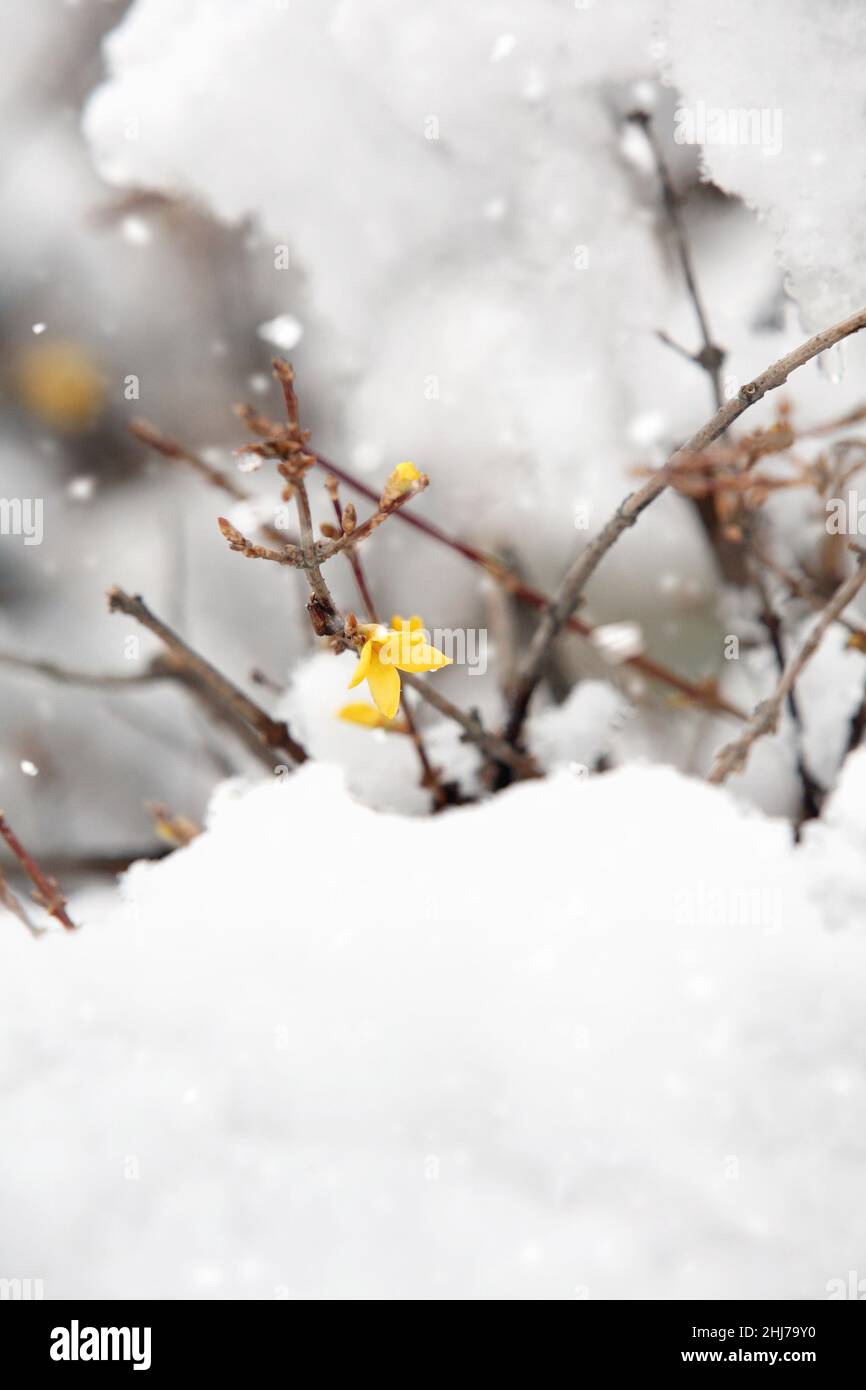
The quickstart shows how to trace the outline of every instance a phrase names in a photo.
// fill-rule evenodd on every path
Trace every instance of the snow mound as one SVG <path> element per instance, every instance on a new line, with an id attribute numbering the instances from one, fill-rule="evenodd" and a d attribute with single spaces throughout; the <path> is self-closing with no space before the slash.
<path id="1" fill-rule="evenodd" d="M 683 96 L 679 116 L 681 136 L 705 134 L 702 156 L 707 173 L 720 187 L 739 196 L 768 219 L 777 236 L 780 259 L 788 274 L 790 291 L 799 302 L 805 327 L 814 332 L 860 309 L 866 301 L 866 279 L 862 251 L 866 228 L 866 158 L 852 133 L 862 129 L 866 99 L 866 10 L 855 0 L 840 0 L 818 7 L 806 0 L 732 0 L 722 8 L 685 0 L 671 0 L 671 76 Z"/>
<path id="2" fill-rule="evenodd" d="M 0 1150 L 0 1201 L 7 1267 L 46 1279 L 46 1296 L 446 1298 L 817 1297 L 861 1259 L 866 1226 L 861 1179 L 866 1150 L 862 932 L 827 930 L 823 899 L 852 893 L 866 837 L 866 754 L 852 759 L 825 827 L 796 851 L 786 825 L 741 808 L 730 795 L 656 766 L 578 778 L 566 772 L 430 820 L 377 813 L 349 799 L 337 770 L 316 764 L 270 783 L 222 786 L 202 837 L 158 865 L 137 864 L 125 878 L 125 914 L 37 945 L 11 926 L 1 935 L 5 1130 L 15 1138 Z"/>

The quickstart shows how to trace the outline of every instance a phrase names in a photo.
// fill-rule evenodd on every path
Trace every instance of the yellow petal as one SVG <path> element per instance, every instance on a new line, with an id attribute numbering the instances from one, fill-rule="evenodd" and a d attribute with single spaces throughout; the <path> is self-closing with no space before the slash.
<path id="1" fill-rule="evenodd" d="M 422 620 L 418 615 L 414 615 L 408 619 L 404 619 L 401 615 L 396 614 L 392 616 L 390 625 L 392 629 L 401 632 L 414 632 L 423 630 L 423 624 Z"/>
<path id="2" fill-rule="evenodd" d="M 404 462 L 397 465 L 392 471 L 388 478 L 380 500 L 380 505 L 387 507 L 391 505 L 418 482 L 424 487 L 426 480 L 420 471 L 410 462 Z"/>
<path id="3" fill-rule="evenodd" d="M 410 460 L 397 465 L 390 475 L 389 482 L 394 483 L 402 483 L 409 484 L 418 480 L 421 476 L 420 472 Z"/>
<path id="4" fill-rule="evenodd" d="M 402 645 L 398 655 L 392 663 L 400 670 L 412 673 L 417 673 L 440 669 L 451 663 L 451 658 L 447 657 L 444 653 L 422 640 Z"/>
<path id="5" fill-rule="evenodd" d="M 383 664 L 378 657 L 378 653 L 374 653 L 369 665 L 367 676 L 370 692 L 379 711 L 388 719 L 393 719 L 399 709 L 401 686 L 400 678 L 395 666 L 391 664 Z"/>
<path id="6" fill-rule="evenodd" d="M 373 653 L 373 641 L 368 639 L 364 645 L 354 673 L 349 682 L 348 688 L 352 688 L 358 685 L 367 677 Z"/>
<path id="7" fill-rule="evenodd" d="M 353 702 L 345 705 L 338 711 L 337 717 L 344 721 L 367 727 L 377 728 L 382 726 L 383 718 L 375 707 L 365 702 Z"/>

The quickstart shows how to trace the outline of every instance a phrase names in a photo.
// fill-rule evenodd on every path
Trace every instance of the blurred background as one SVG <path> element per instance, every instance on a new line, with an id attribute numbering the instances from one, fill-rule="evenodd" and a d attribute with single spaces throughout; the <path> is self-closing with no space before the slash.
<path id="1" fill-rule="evenodd" d="M 314 652 L 297 575 L 231 555 L 214 524 L 219 511 L 250 531 L 278 504 L 272 473 L 240 474 L 234 450 L 245 440 L 233 403 L 279 410 L 269 364 L 275 350 L 291 356 L 314 445 L 377 486 L 399 459 L 412 458 L 432 476 L 423 514 L 509 559 L 531 583 L 550 590 L 589 529 L 602 521 L 636 477 L 706 418 L 714 402 L 706 375 L 658 338 L 661 330 L 693 351 L 700 341 L 651 148 L 629 113 L 647 111 L 677 190 L 714 336 L 727 348 L 728 391 L 804 336 L 766 222 L 700 175 L 698 147 L 675 142 L 676 75 L 656 4 L 632 0 L 618 8 L 542 5 L 530 20 L 512 5 L 485 5 L 461 28 L 462 12 L 379 6 L 367 23 L 358 4 L 173 7 L 158 0 L 33 0 L 0 19 L 10 61 L 3 65 L 0 497 L 43 501 L 42 544 L 12 533 L 0 536 L 0 802 L 25 838 L 60 866 L 113 864 L 158 848 L 150 801 L 197 820 L 217 780 L 256 767 L 248 752 L 177 688 L 139 680 L 154 647 L 123 618 L 107 616 L 104 592 L 113 584 L 138 593 L 189 642 L 267 704 L 275 692 L 250 680 L 260 670 L 316 752 L 348 766 L 355 791 L 375 804 L 420 809 L 383 786 L 396 751 L 375 745 L 372 774 L 367 733 L 334 727 L 346 670 Z M 594 622 L 636 622 L 644 649 L 691 679 L 718 679 L 748 707 L 773 666 L 722 668 L 724 633 L 748 632 L 755 613 L 722 573 L 693 505 L 672 495 L 613 552 L 588 596 Z M 613 680 L 638 712 L 612 746 L 609 709 L 537 738 L 561 760 L 652 756 L 700 772 L 730 725 L 682 705 L 569 640 L 550 673 L 538 711 L 553 713 L 578 674 Z M 383 612 L 421 610 L 428 625 L 503 628 L 502 603 L 474 570 L 394 523 L 369 547 L 367 563 Z M 230 504 L 181 463 L 153 454 L 128 429 L 141 416 L 230 474 L 252 501 Z M 839 368 L 798 374 L 797 420 L 826 419 L 860 403 L 856 375 Z M 442 688 L 497 721 L 513 656 L 494 640 L 486 679 L 449 670 Z M 798 792 L 790 761 L 768 781 L 759 758 L 740 789 L 771 811 L 789 810 Z M 783 533 L 812 546 L 823 521 L 814 500 L 782 504 Z M 519 647 L 532 629 L 525 611 L 510 613 L 510 633 Z M 349 574 L 332 574 L 340 601 L 354 602 Z M 772 422 L 775 402 L 754 411 L 755 423 Z"/>
<path id="2" fill-rule="evenodd" d="M 245 750 L 212 728 L 190 698 L 162 684 L 117 692 L 60 680 L 62 673 L 134 675 L 142 663 L 125 662 L 126 619 L 108 619 L 104 594 L 114 581 L 144 594 L 162 616 L 243 680 L 255 665 L 281 675 L 305 641 L 300 590 L 295 612 L 284 582 L 232 563 L 212 519 L 226 504 L 129 436 L 130 419 L 146 415 L 233 469 L 230 447 L 242 441 L 230 407 L 236 399 L 259 399 L 268 388 L 273 345 L 258 335 L 257 326 L 302 298 L 297 276 L 257 253 L 257 231 L 251 218 L 226 228 L 193 201 L 135 189 L 119 193 L 97 177 L 81 128 L 81 104 L 104 73 L 100 42 L 127 10 L 126 0 L 86 0 L 78 5 L 38 0 L 3 14 L 4 39 L 17 56 L 2 66 L 2 208 L 0 496 L 43 500 L 44 536 L 38 547 L 11 533 L 0 540 L 0 802 L 27 839 L 57 861 L 127 857 L 158 846 L 146 801 L 166 801 L 197 816 L 216 778 L 252 766 Z M 55 677 L 26 670 L 30 660 L 63 668 Z M 258 621 L 247 620 L 253 601 Z"/>

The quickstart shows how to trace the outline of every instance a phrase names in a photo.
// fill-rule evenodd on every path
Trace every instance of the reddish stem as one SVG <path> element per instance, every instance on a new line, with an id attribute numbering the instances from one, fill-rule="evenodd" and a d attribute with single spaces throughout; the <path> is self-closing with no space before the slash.
<path id="1" fill-rule="evenodd" d="M 551 601 L 548 596 L 526 584 L 493 556 L 447 533 L 431 522 L 407 509 L 396 513 L 401 520 L 485 570 L 505 586 L 520 602 L 539 611 L 547 608 Z M 743 711 L 694 682 L 690 681 L 645 655 L 639 654 L 627 659 L 626 663 L 647 676 L 671 687 L 696 704 L 722 711 L 740 720 L 746 719 Z M 378 504 L 378 494 L 353 475 L 320 455 L 315 456 L 318 464 L 360 494 Z M 585 639 L 592 638 L 594 626 L 572 614 L 564 625 Z"/>
<path id="2" fill-rule="evenodd" d="M 0 834 L 34 886 L 34 900 L 67 929 L 74 930 L 76 925 L 69 917 L 65 910 L 66 902 L 55 880 L 44 873 L 33 858 L 25 849 L 9 825 L 4 815 L 0 811 Z"/>

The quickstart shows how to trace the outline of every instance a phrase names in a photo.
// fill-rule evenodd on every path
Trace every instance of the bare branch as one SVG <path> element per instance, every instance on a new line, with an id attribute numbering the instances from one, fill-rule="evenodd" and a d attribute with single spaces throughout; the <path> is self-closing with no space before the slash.
<path id="1" fill-rule="evenodd" d="M 425 683 L 418 676 L 408 673 L 401 673 L 401 679 L 420 695 L 423 700 L 435 708 L 442 714 L 460 725 L 469 741 L 477 745 L 490 762 L 507 766 L 523 778 L 531 778 L 540 776 L 538 767 L 530 756 L 515 748 L 504 739 L 486 731 L 477 712 L 473 710 L 467 714 L 449 700 L 431 683 Z"/>
<path id="2" fill-rule="evenodd" d="M 439 772 L 430 761 L 423 738 L 418 728 L 408 697 L 404 696 L 402 701 L 407 732 L 413 741 L 422 770 L 421 785 L 431 792 L 437 811 L 449 803 Z M 345 550 L 363 604 L 369 621 L 377 624 L 380 620 L 377 609 L 371 594 L 362 563 L 351 543 Z M 339 498 L 337 480 L 330 475 L 326 480 L 326 488 L 331 498 L 339 529 L 345 538 L 350 540 L 355 531 L 353 522 L 347 525 L 347 518 Z"/>
<path id="3" fill-rule="evenodd" d="M 39 936 L 39 930 L 30 919 L 24 907 L 9 885 L 1 869 L 0 872 L 0 906 L 4 907 L 22 923 L 32 935 Z"/>
<path id="4" fill-rule="evenodd" d="M 782 711 L 802 671 L 814 655 L 827 631 L 859 591 L 866 580 L 866 557 L 860 551 L 858 567 L 839 587 L 799 649 L 787 662 L 780 680 L 772 696 L 759 703 L 741 735 L 721 748 L 716 757 L 707 781 L 719 785 L 733 772 L 741 772 L 745 767 L 753 745 L 760 737 L 776 731 Z"/>
<path id="5" fill-rule="evenodd" d="M 629 119 L 643 130 L 652 153 L 662 191 L 664 206 L 673 235 L 683 275 L 699 326 L 702 342 L 700 351 L 692 354 L 663 333 L 658 334 L 661 340 L 704 370 L 710 382 L 716 407 L 720 408 L 723 402 L 722 383 L 722 369 L 727 353 L 714 341 L 694 270 L 682 210 L 682 200 L 675 187 L 650 117 L 647 113 L 638 111 L 631 114 Z"/>
<path id="6" fill-rule="evenodd" d="M 490 575 L 520 602 L 538 611 L 545 611 L 552 601 L 549 596 L 525 583 L 496 557 L 447 532 L 440 527 L 410 510 L 400 510 L 396 514 L 402 522 L 452 551 Z M 746 718 L 744 712 L 731 703 L 718 697 L 712 682 L 691 681 L 645 655 L 637 654 L 628 658 L 623 664 L 675 690 L 692 704 L 742 720 Z M 378 494 L 354 474 L 308 447 L 317 464 L 359 494 L 374 502 L 379 502 Z M 248 405 L 237 405 L 234 411 L 251 431 L 263 438 L 273 437 L 282 427 Z M 565 626 L 580 637 L 589 640 L 594 634 L 594 626 L 573 614 L 566 620 Z"/>
<path id="7" fill-rule="evenodd" d="M 85 689 L 102 690 L 108 693 L 133 691 L 145 685 L 166 681 L 178 684 L 197 700 L 211 719 L 224 726 L 243 743 L 251 754 L 270 769 L 274 767 L 278 756 L 277 752 L 269 753 L 260 738 L 238 714 L 219 699 L 211 687 L 192 671 L 163 656 L 155 657 L 143 672 L 127 675 L 92 672 L 62 666 L 52 661 L 24 658 L 10 653 L 0 652 L 0 665 L 62 684 L 78 686 Z"/>
<path id="8" fill-rule="evenodd" d="M 98 673 L 65 667 L 49 660 L 23 657 L 12 653 L 0 651 L 0 666 L 30 674 L 35 674 L 60 684 L 69 684 L 88 688 L 110 690 L 125 689 L 164 678 L 167 673 L 150 668 L 143 672 L 132 675 L 122 675 L 111 673 Z"/>
<path id="9" fill-rule="evenodd" d="M 154 425 L 145 419 L 137 418 L 132 421 L 129 427 L 131 433 L 143 443 L 168 460 L 187 464 L 195 473 L 211 486 L 217 488 L 239 503 L 250 503 L 255 500 L 253 495 L 242 487 L 230 474 L 211 465 L 197 453 L 170 436 L 165 435 Z M 261 532 L 280 545 L 286 545 L 286 538 L 276 526 L 264 522 L 259 525 Z"/>
<path id="10" fill-rule="evenodd" d="M 75 924 L 66 913 L 66 900 L 60 891 L 57 882 L 42 871 L 38 864 L 23 846 L 9 825 L 2 811 L 0 811 L 0 834 L 30 880 L 34 888 L 33 898 L 35 902 L 58 921 L 66 930 L 75 930 Z"/>
<path id="11" fill-rule="evenodd" d="M 225 517 L 220 516 L 216 519 L 220 530 L 232 550 L 251 558 L 263 559 L 284 565 L 300 568 L 304 567 L 304 557 L 296 546 L 285 543 L 281 549 L 277 550 L 251 542 L 246 536 Z"/>
<path id="12" fill-rule="evenodd" d="M 257 736 L 258 742 L 268 749 L 284 752 L 296 765 L 307 760 L 308 753 L 292 736 L 285 722 L 272 719 L 265 711 L 192 649 L 147 608 L 140 596 L 130 596 L 116 586 L 108 593 L 109 611 L 123 613 L 139 622 L 162 642 L 174 663 L 200 685 L 211 692 L 220 705 L 233 712 L 239 721 Z"/>
<path id="13" fill-rule="evenodd" d="M 141 418 L 134 418 L 129 425 L 130 433 L 153 450 L 169 460 L 184 462 L 210 485 L 222 491 L 238 502 L 249 501 L 249 495 L 231 475 L 213 466 L 196 453 L 173 438 L 164 434 L 153 423 Z"/>
<path id="14" fill-rule="evenodd" d="M 804 820 L 815 818 L 819 815 L 825 792 L 810 771 L 806 761 L 803 745 L 803 724 L 796 694 L 792 687 L 786 694 L 786 703 L 795 729 L 796 739 L 796 764 L 802 790 L 802 808 L 797 830 Z M 780 677 L 784 675 L 786 662 L 782 637 L 782 622 L 775 610 L 760 561 L 750 546 L 750 571 L 761 602 L 760 619 L 767 633 Z"/>
<path id="15" fill-rule="evenodd" d="M 791 373 L 836 343 L 860 331 L 866 324 L 866 308 L 842 322 L 822 331 L 789 353 L 741 388 L 737 395 L 722 405 L 705 425 L 674 453 L 665 465 L 638 489 L 627 496 L 595 538 L 574 561 L 536 630 L 512 706 L 507 726 L 507 738 L 515 742 L 519 737 L 550 646 L 580 602 L 587 582 L 614 543 L 668 487 L 676 471 L 689 456 L 701 453 L 741 415 L 765 395 L 785 383 Z"/>

